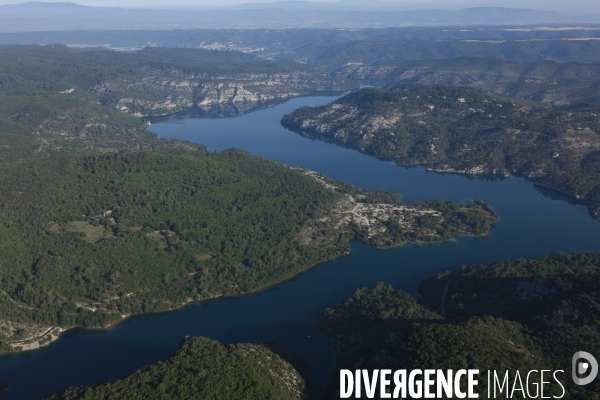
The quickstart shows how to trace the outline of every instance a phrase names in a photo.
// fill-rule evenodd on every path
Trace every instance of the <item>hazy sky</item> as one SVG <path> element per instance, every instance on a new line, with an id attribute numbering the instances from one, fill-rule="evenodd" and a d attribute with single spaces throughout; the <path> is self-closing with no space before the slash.
<path id="1" fill-rule="evenodd" d="M 388 2 L 407 9 L 428 9 L 432 8 L 451 9 L 478 6 L 494 6 L 523 8 L 524 7 L 538 9 L 583 12 L 598 12 L 600 0 L 388 0 Z M 141 8 L 196 8 L 233 6 L 244 3 L 267 3 L 279 0 L 75 0 L 74 3 L 92 6 L 99 6 Z M 365 0 L 342 0 L 359 4 L 366 8 L 373 1 Z M 12 4 L 26 2 L 17 0 L 0 0 L 0 4 Z M 313 0 L 313 2 L 334 2 L 337 0 Z"/>

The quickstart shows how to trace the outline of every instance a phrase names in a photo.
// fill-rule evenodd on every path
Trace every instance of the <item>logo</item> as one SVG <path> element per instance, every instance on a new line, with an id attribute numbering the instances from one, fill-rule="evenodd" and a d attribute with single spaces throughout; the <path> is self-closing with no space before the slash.
<path id="1" fill-rule="evenodd" d="M 590 384 L 597 377 L 598 373 L 598 363 L 596 359 L 589 353 L 582 351 L 578 351 L 580 352 L 575 353 L 572 360 L 572 376 L 574 383 L 581 386 Z M 586 378 L 581 378 L 578 376 L 584 375 L 590 373 Z"/>

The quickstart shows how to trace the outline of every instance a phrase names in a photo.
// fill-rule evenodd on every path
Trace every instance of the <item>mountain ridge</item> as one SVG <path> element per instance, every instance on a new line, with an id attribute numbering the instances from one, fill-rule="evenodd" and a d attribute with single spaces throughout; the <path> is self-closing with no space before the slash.
<path id="1" fill-rule="evenodd" d="M 25 32 L 49 30 L 100 29 L 148 29 L 239 28 L 253 29 L 262 28 L 274 29 L 297 28 L 377 28 L 411 26 L 457 26 L 555 24 L 574 24 L 597 23 L 598 15 L 593 13 L 581 14 L 520 8 L 486 7 L 474 7 L 457 10 L 387 10 L 377 7 L 367 10 L 351 6 L 325 6 L 291 2 L 291 6 L 283 2 L 265 3 L 264 8 L 253 4 L 232 8 L 221 8 L 198 10 L 103 7 L 85 6 L 70 2 L 47 3 L 43 2 L 27 2 L 18 4 L 0 6 L 0 30 L 4 32 Z"/>

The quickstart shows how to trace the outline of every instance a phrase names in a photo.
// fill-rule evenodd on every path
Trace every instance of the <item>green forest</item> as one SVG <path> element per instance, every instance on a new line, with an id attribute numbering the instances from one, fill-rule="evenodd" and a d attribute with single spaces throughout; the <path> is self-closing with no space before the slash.
<path id="1" fill-rule="evenodd" d="M 88 387 L 70 388 L 44 398 L 46 400 L 93 400 L 110 399 L 119 400 L 171 399 L 194 400 L 200 399 L 213 400 L 225 398 L 235 400 L 294 400 L 315 399 L 305 380 L 287 360 L 286 354 L 282 354 L 277 346 L 247 343 L 223 345 L 218 342 L 203 338 L 187 338 L 181 343 L 180 348 L 174 356 L 137 372 L 125 378 Z"/>
<path id="2" fill-rule="evenodd" d="M 14 322 L 37 324 L 47 326 L 105 326 L 127 314 L 171 309 L 189 301 L 249 292 L 279 281 L 317 263 L 348 252 L 349 236 L 326 248 L 299 245 L 296 239 L 299 231 L 316 216 L 327 211 L 336 196 L 318 183 L 283 166 L 236 151 L 215 153 L 197 152 L 175 154 L 143 153 L 124 153 L 75 157 L 56 157 L 26 164 L 3 165 L 0 184 L 4 189 L 0 195 L 1 287 L 7 296 L 0 296 L 3 314 Z"/>
<path id="3" fill-rule="evenodd" d="M 39 340 L 35 335 L 46 327 L 105 327 L 129 314 L 169 310 L 191 301 L 252 292 L 286 279 L 316 264 L 349 253 L 349 241 L 355 238 L 377 246 L 365 236 L 361 227 L 355 224 L 337 225 L 346 207 L 339 201 L 360 196 L 366 209 L 382 204 L 398 204 L 399 196 L 389 192 L 369 192 L 339 182 L 337 190 L 328 189 L 323 183 L 294 169 L 236 150 L 214 153 L 198 150 L 191 152 L 124 152 L 101 155 L 62 156 L 2 165 L 0 177 L 0 288 L 0 306 L 6 318 L 0 329 L 4 342 L 0 346 L 5 351 Z M 387 247 L 400 245 L 409 241 L 446 241 L 454 232 L 483 235 L 488 233 L 497 217 L 486 203 L 478 202 L 463 207 L 447 202 L 430 201 L 409 205 L 411 209 L 395 217 L 407 224 L 404 229 L 392 220 L 382 221 L 390 227 L 378 236 Z M 431 210 L 433 217 L 421 216 L 419 210 Z"/>
<path id="4" fill-rule="evenodd" d="M 482 175 L 508 176 L 511 172 L 522 175 L 542 186 L 561 191 L 588 202 L 592 216 L 600 216 L 600 173 L 598 159 L 600 152 L 600 121 L 597 107 L 591 105 L 586 111 L 564 110 L 539 105 L 532 102 L 502 97 L 473 88 L 408 84 L 393 86 L 386 89 L 367 88 L 356 91 L 329 105 L 315 108 L 303 107 L 284 117 L 281 124 L 304 135 L 352 147 L 374 156 L 393 160 L 402 165 L 426 164 L 432 171 Z"/>
<path id="5" fill-rule="evenodd" d="M 596 355 L 600 350 L 600 290 L 600 253 L 555 253 L 549 257 L 531 260 L 521 259 L 489 264 L 464 266 L 456 272 L 447 272 L 426 280 L 419 287 L 417 299 L 380 282 L 372 289 L 364 288 L 356 290 L 355 294 L 345 302 L 322 312 L 318 318 L 318 326 L 325 333 L 333 337 L 336 350 L 336 372 L 340 369 L 371 368 L 409 369 L 466 369 L 523 371 L 547 369 L 568 371 L 561 381 L 566 389 L 566 399 L 599 399 L 599 382 L 583 387 L 574 385 L 570 377 L 571 358 L 575 352 L 584 348 Z M 334 372 L 328 392 L 331 397 L 339 387 L 338 377 Z M 563 389 L 554 382 L 548 389 L 553 395 L 560 396 Z M 480 388 L 487 388 L 487 375 L 480 375 Z"/>
<path id="6" fill-rule="evenodd" d="M 113 151 L 126 148 L 135 149 L 159 149 L 177 147 L 196 148 L 196 145 L 157 140 L 156 135 L 145 130 L 147 124 L 139 118 L 123 114 L 101 104 L 101 100 L 87 90 L 109 78 L 122 75 L 135 76 L 134 65 L 124 66 L 127 59 L 130 63 L 136 58 L 105 51 L 87 53 L 77 53 L 63 46 L 0 46 L 0 162 L 11 162 L 63 153 L 83 153 Z"/>

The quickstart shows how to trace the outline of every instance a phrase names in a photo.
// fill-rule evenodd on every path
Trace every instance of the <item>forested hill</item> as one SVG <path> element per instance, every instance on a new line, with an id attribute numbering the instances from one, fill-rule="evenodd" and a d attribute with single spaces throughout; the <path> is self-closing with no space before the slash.
<path id="1" fill-rule="evenodd" d="M 561 107 L 572 106 L 583 103 L 600 103 L 600 63 L 564 62 L 548 61 L 516 62 L 491 58 L 480 58 L 474 55 L 464 57 L 447 59 L 404 60 L 385 61 L 367 64 L 357 62 L 345 64 L 333 72 L 333 76 L 342 76 L 376 86 L 384 86 L 397 83 L 417 83 L 431 85 L 469 86 L 493 92 L 497 94 L 532 100 Z M 570 53 L 565 49 L 566 54 Z"/>
<path id="2" fill-rule="evenodd" d="M 600 113 L 592 106 L 590 111 L 560 110 L 520 100 L 501 97 L 476 89 L 460 87 L 411 85 L 397 85 L 386 89 L 364 88 L 325 106 L 312 108 L 303 107 L 282 118 L 283 125 L 303 135 L 352 147 L 377 157 L 395 159 L 398 164 L 427 164 L 431 170 L 475 175 L 490 174 L 505 176 L 514 173 L 524 175 L 536 183 L 587 201 L 593 215 L 600 218 Z"/>
<path id="3" fill-rule="evenodd" d="M 60 45 L 38 46 L 18 46 L 0 45 L 0 163 L 64 152 L 113 152 L 119 149 L 149 149 L 180 148 L 191 149 L 198 146 L 177 142 L 157 141 L 155 135 L 145 130 L 146 124 L 140 117 L 151 115 L 167 115 L 191 108 L 200 113 L 219 116 L 240 114 L 279 101 L 317 91 L 341 90 L 353 87 L 353 83 L 344 78 L 332 78 L 311 72 L 304 66 L 289 61 L 276 62 L 262 61 L 253 56 L 241 53 L 191 49 L 150 49 L 128 53 L 105 50 L 76 51 Z"/>
<path id="4" fill-rule="evenodd" d="M 548 37 L 544 40 L 535 39 L 530 36 L 511 41 L 506 32 L 501 33 L 479 30 L 479 38 L 469 38 L 467 33 L 463 33 L 464 40 L 453 38 L 438 39 L 434 37 L 418 38 L 418 34 L 401 40 L 392 39 L 392 35 L 376 40 L 350 40 L 342 42 L 320 43 L 312 43 L 301 46 L 287 52 L 284 56 L 290 59 L 300 60 L 333 71 L 347 64 L 369 65 L 388 62 L 397 62 L 403 60 L 435 60 L 465 58 L 490 59 L 524 63 L 531 63 L 543 60 L 564 63 L 600 63 L 600 43 L 596 40 L 564 40 L 566 38 Z M 536 30 L 529 28 L 529 34 Z M 427 31 L 433 36 L 433 30 Z M 404 33 L 409 36 L 408 29 Z"/>
<path id="5" fill-rule="evenodd" d="M 582 253 L 578 254 L 554 254 L 549 257 L 533 260 L 518 259 L 502 263 L 467 266 L 456 272 L 442 274 L 427 280 L 420 285 L 417 300 L 407 294 L 380 283 L 372 289 L 363 288 L 356 291 L 352 298 L 334 308 L 323 311 L 318 318 L 318 327 L 333 338 L 336 351 L 336 365 L 327 397 L 337 398 L 339 369 L 453 369 L 470 369 L 511 371 L 511 383 L 516 372 L 547 369 L 566 371 L 559 377 L 566 390 L 565 399 L 600 399 L 600 385 L 599 381 L 583 387 L 574 385 L 571 378 L 571 359 L 574 353 L 583 349 L 594 354 L 600 353 L 600 293 L 598 286 L 600 275 L 600 253 Z M 545 388 L 546 395 L 562 396 L 562 388 L 554 382 Z M 487 377 L 485 373 L 479 376 L 480 397 L 486 397 Z"/>
<path id="6" fill-rule="evenodd" d="M 405 30 L 403 40 L 393 39 L 393 32 L 379 31 L 381 36 L 376 39 L 314 42 L 281 53 L 281 57 L 301 62 L 327 72 L 332 76 L 344 77 L 359 81 L 365 85 L 385 86 L 394 83 L 413 83 L 470 86 L 513 97 L 524 98 L 560 106 L 589 102 L 597 103 L 600 98 L 600 43 L 590 31 L 578 31 L 574 28 L 546 29 L 540 27 L 516 29 L 494 29 L 456 30 L 448 29 L 439 37 L 434 30 Z M 578 41 L 571 35 L 579 32 Z M 430 36 L 422 36 L 426 31 Z M 514 35 L 524 35 L 517 39 Z"/>
<path id="7" fill-rule="evenodd" d="M 410 241 L 448 241 L 453 233 L 486 235 L 498 217 L 487 204 L 478 201 L 466 206 L 437 201 L 401 204 L 396 193 L 367 191 L 339 182 L 334 182 L 314 172 L 264 160 L 239 150 L 211 153 L 199 150 L 192 152 L 124 152 L 101 155 L 76 156 L 66 155 L 0 166 L 0 289 L 0 351 L 32 349 L 56 339 L 61 330 L 75 326 L 106 327 L 130 314 L 173 309 L 191 301 L 252 292 L 286 279 L 316 264 L 349 253 L 349 241 L 354 238 L 377 247 L 394 247 Z"/>
<path id="8" fill-rule="evenodd" d="M 169 399 L 192 400 L 202 399 L 263 400 L 307 400 L 316 398 L 308 387 L 304 379 L 290 363 L 271 350 L 268 345 L 247 343 L 223 345 L 218 342 L 203 338 L 191 338 L 183 341 L 178 352 L 174 356 L 136 372 L 128 377 L 110 382 L 87 387 L 70 388 L 44 398 L 48 400 L 73 400 L 77 399 L 96 400 L 105 399 L 124 400 Z"/>
<path id="9" fill-rule="evenodd" d="M 291 76 L 295 77 L 296 81 L 279 82 L 283 89 L 310 90 L 344 90 L 350 82 L 344 79 L 328 78 L 323 75 L 310 72 L 310 67 L 291 61 L 268 61 L 249 54 L 233 51 L 223 51 L 188 48 L 184 49 L 172 48 L 146 48 L 140 51 L 130 52 L 121 52 L 99 48 L 80 51 L 61 45 L 32 46 L 0 45 L 0 73 L 3 78 L 0 82 L 0 91 L 5 94 L 51 93 L 72 88 L 83 90 L 90 90 L 101 84 L 116 80 L 139 86 L 142 81 L 151 77 L 161 81 L 166 79 L 173 90 L 182 85 L 174 85 L 179 80 L 200 80 L 223 83 L 243 81 L 252 87 L 252 76 L 257 76 L 260 80 L 278 77 L 285 80 Z M 127 93 L 127 85 L 116 88 Z M 138 87 L 132 94 L 142 94 L 142 90 Z M 106 98 L 100 96 L 100 101 L 105 102 Z M 148 97 L 157 93 L 146 93 Z"/>

